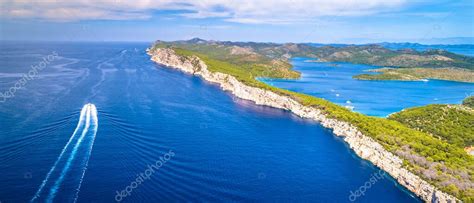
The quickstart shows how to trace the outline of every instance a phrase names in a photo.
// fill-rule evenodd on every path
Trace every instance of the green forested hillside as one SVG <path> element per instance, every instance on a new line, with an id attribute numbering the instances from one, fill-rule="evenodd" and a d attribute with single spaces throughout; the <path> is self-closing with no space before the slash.
<path id="1" fill-rule="evenodd" d="M 474 108 L 474 96 L 470 96 L 468 97 L 463 101 L 463 105 L 467 106 L 471 108 Z"/>
<path id="2" fill-rule="evenodd" d="M 431 50 L 420 52 L 409 49 L 393 51 L 382 47 L 378 45 L 366 45 L 362 46 L 350 46 L 338 48 L 334 47 L 323 47 L 318 49 L 316 53 L 321 60 L 328 61 L 338 61 L 372 65 L 393 67 L 412 68 L 460 68 L 474 71 L 474 58 L 460 55 L 441 50 Z"/>
<path id="3" fill-rule="evenodd" d="M 273 58 L 254 52 L 253 49 L 246 47 L 242 47 L 234 45 L 226 45 L 222 42 L 209 42 L 198 39 L 193 39 L 192 41 L 200 43 L 191 43 L 190 41 L 168 42 L 159 42 L 154 45 L 157 47 L 172 47 L 192 51 L 197 51 L 202 54 L 205 54 L 209 57 L 227 62 L 236 65 L 257 77 L 286 78 L 300 78 L 300 73 L 292 70 L 292 66 L 286 60 L 278 58 Z"/>
<path id="4" fill-rule="evenodd" d="M 448 142 L 456 145 L 460 147 L 474 146 L 474 109 L 460 105 L 442 105 L 434 104 L 426 106 L 407 109 L 397 113 L 390 115 L 389 119 L 395 120 L 408 126 L 411 128 L 426 132 L 440 139 L 446 140 Z"/>

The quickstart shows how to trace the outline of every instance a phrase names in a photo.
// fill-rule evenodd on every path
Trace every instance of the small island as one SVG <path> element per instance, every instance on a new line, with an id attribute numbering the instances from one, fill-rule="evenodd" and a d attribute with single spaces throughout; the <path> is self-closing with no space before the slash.
<path id="1" fill-rule="evenodd" d="M 365 80 L 387 80 L 410 81 L 423 81 L 429 79 L 449 80 L 452 81 L 465 82 L 474 83 L 474 71 L 466 69 L 458 68 L 382 68 L 378 69 L 372 69 L 367 71 L 374 73 L 370 74 L 362 74 L 353 76 L 354 79 Z"/>

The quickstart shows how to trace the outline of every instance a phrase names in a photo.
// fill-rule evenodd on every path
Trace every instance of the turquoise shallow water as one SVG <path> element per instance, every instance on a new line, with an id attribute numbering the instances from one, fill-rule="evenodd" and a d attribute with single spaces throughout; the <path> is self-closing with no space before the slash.
<path id="1" fill-rule="evenodd" d="M 290 62 L 294 65 L 294 69 L 302 73 L 302 78 L 294 80 L 268 79 L 262 78 L 260 80 L 274 86 L 323 98 L 367 115 L 383 117 L 406 108 L 436 103 L 449 104 L 460 104 L 464 98 L 470 95 L 474 95 L 474 84 L 439 80 L 417 81 L 366 81 L 353 79 L 352 76 L 364 73 L 367 73 L 363 70 L 378 68 L 373 66 L 344 63 L 330 63 L 312 62 L 307 58 L 295 58 Z"/>
<path id="2" fill-rule="evenodd" d="M 390 177 L 385 175 L 370 185 L 370 179 L 380 171 L 369 162 L 359 159 L 342 140 L 315 122 L 299 118 L 286 111 L 256 105 L 251 102 L 240 100 L 199 78 L 157 65 L 151 62 L 145 51 L 149 44 L 129 43 L 48 43 L 44 44 L 1 44 L 0 49 L 0 88 L 2 92 L 9 88 L 44 57 L 55 51 L 61 57 L 50 63 L 32 80 L 15 92 L 15 96 L 0 104 L 0 202 L 28 202 L 38 193 L 38 202 L 49 199 L 59 202 L 114 202 L 118 199 L 124 202 L 243 202 L 350 202 L 352 192 L 369 183 L 363 190 L 365 194 L 351 199 L 360 202 L 420 202 Z M 133 186 L 127 195 L 116 196 L 122 191 Z M 141 173 L 148 174 L 147 178 L 136 182 Z M 86 103 L 93 103 L 97 109 L 93 108 L 83 108 Z M 149 174 L 151 166 L 155 172 Z"/>

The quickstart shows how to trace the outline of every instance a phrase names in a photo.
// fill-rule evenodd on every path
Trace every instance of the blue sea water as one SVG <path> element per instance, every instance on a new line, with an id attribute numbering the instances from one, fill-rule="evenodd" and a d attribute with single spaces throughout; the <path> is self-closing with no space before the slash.
<path id="1" fill-rule="evenodd" d="M 312 121 L 299 118 L 286 111 L 256 105 L 251 102 L 240 100 L 201 79 L 152 63 L 144 51 L 150 44 L 136 43 L 1 43 L 0 50 L 0 90 L 3 94 L 34 67 L 43 62 L 48 64 L 17 90 L 13 96 L 0 103 L 0 202 L 27 202 L 37 195 L 34 201 L 52 200 L 56 202 L 114 202 L 118 199 L 125 202 L 228 201 L 249 201 L 350 202 L 351 191 L 355 192 L 362 186 L 363 195 L 352 199 L 361 202 L 420 202 L 412 194 L 406 191 L 389 176 L 370 182 L 379 170 L 371 164 L 357 157 L 341 139 Z M 45 62 L 43 58 L 56 52 L 58 57 Z"/>
<path id="2" fill-rule="evenodd" d="M 302 78 L 293 80 L 260 78 L 260 80 L 274 86 L 323 98 L 343 106 L 353 109 L 354 111 L 373 116 L 385 117 L 392 113 L 400 111 L 406 108 L 436 103 L 445 104 L 460 104 L 464 98 L 470 95 L 474 95 L 474 83 L 468 83 L 438 80 L 418 81 L 366 81 L 353 79 L 352 76 L 365 73 L 369 69 L 379 68 L 374 66 L 344 63 L 313 62 L 307 58 L 295 58 L 291 61 L 295 70 L 302 73 Z"/>

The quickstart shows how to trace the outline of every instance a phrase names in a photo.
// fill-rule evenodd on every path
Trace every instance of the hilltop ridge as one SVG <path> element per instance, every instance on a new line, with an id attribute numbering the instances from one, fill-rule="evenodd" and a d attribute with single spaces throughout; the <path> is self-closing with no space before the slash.
<path id="1" fill-rule="evenodd" d="M 384 43 L 375 44 L 353 45 L 322 45 L 324 44 L 315 45 L 304 43 L 299 43 L 239 42 L 206 40 L 198 38 L 194 38 L 189 40 L 183 40 L 172 42 L 166 42 L 160 41 L 154 44 L 162 44 L 186 46 L 195 46 L 199 45 L 206 46 L 231 47 L 238 47 L 247 49 L 253 53 L 275 59 L 285 59 L 293 57 L 307 57 L 316 58 L 321 61 L 342 62 L 346 62 L 382 66 L 410 68 L 420 68 L 424 67 L 431 68 L 460 68 L 474 70 L 474 57 L 465 56 L 439 49 L 431 49 L 423 51 L 418 51 L 409 48 L 397 50 L 388 49 L 383 46 Z"/>

